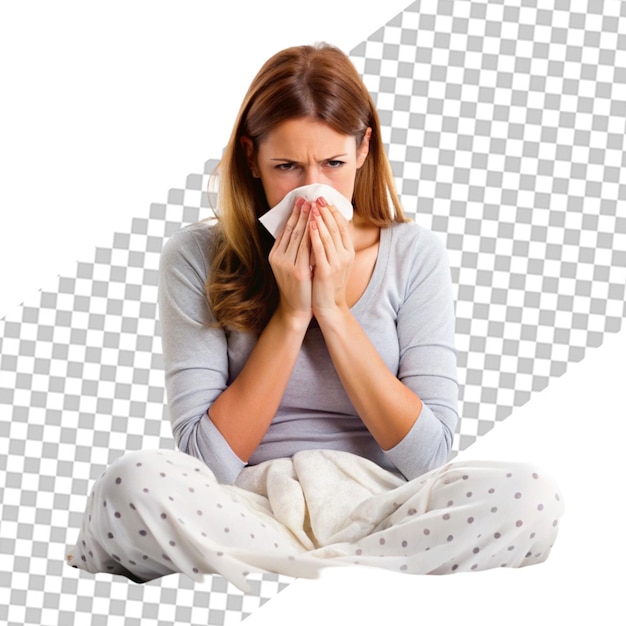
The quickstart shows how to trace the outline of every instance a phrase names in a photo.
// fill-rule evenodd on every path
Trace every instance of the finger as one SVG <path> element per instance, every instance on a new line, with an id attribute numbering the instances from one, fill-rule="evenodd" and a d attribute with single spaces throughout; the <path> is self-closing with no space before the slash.
<path id="1" fill-rule="evenodd" d="M 312 259 L 311 266 L 326 266 L 329 262 L 329 257 L 326 244 L 324 242 L 324 237 L 330 242 L 330 236 L 323 221 L 319 215 L 315 216 L 315 210 L 314 208 L 309 225 Z"/>
<path id="2" fill-rule="evenodd" d="M 285 255 L 295 264 L 303 246 L 305 249 L 308 245 L 308 224 L 310 217 L 310 208 L 311 206 L 309 202 L 303 202 L 298 219 L 291 233 L 289 243 L 288 241 Z"/>
<path id="3" fill-rule="evenodd" d="M 319 204 L 315 204 L 312 209 L 312 221 L 315 221 L 316 230 L 323 245 L 327 259 L 330 263 L 332 257 L 339 251 L 343 249 L 343 246 L 336 221 L 333 218 L 328 208 L 319 206 Z"/>
<path id="4" fill-rule="evenodd" d="M 344 249 L 351 249 L 352 244 L 352 240 L 349 233 L 348 222 L 338 209 L 333 205 L 329 205 L 323 196 L 317 200 L 317 205 L 321 216 L 332 239 L 334 245 L 337 250 Z"/>
<path id="5" fill-rule="evenodd" d="M 304 198 L 298 197 L 295 201 L 293 209 L 288 219 L 280 233 L 279 238 L 276 243 L 277 247 L 283 254 L 287 252 L 292 239 L 300 221 L 302 217 L 302 209 L 305 204 Z"/>

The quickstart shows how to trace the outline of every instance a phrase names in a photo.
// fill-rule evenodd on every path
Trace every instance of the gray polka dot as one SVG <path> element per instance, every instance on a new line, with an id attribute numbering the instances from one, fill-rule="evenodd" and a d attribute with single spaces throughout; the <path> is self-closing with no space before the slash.
<path id="1" fill-rule="evenodd" d="M 558 524 L 558 520 L 554 520 L 552 525 L 554 526 L 552 527 L 556 527 Z"/>
<path id="2" fill-rule="evenodd" d="M 145 536 L 147 535 L 147 531 L 145 530 L 140 530 L 139 533 L 141 536 Z"/>
<path id="3" fill-rule="evenodd" d="M 442 519 L 447 520 L 451 519 L 450 518 L 450 514 L 447 513 L 442 516 Z"/>
<path id="4" fill-rule="evenodd" d="M 148 493 L 149 491 L 149 489 L 148 488 L 144 488 L 143 491 L 144 493 Z"/>
<path id="5" fill-rule="evenodd" d="M 454 502 L 453 500 L 449 500 L 447 503 L 448 508 L 449 507 L 453 506 Z"/>
<path id="6" fill-rule="evenodd" d="M 462 476 L 463 481 L 464 480 L 468 480 L 469 478 L 470 477 L 466 474 Z"/>
<path id="7" fill-rule="evenodd" d="M 115 512 L 114 514 L 115 518 L 121 518 L 121 513 L 119 512 Z"/>
<path id="8" fill-rule="evenodd" d="M 379 544 L 382 545 L 383 545 L 387 542 L 386 541 L 384 538 L 380 538 L 379 540 Z"/>
<path id="9" fill-rule="evenodd" d="M 476 554 L 480 552 L 480 549 L 477 547 L 476 546 L 473 550 L 473 553 Z"/>
<path id="10" fill-rule="evenodd" d="M 108 538 L 111 539 L 115 538 L 114 537 L 113 533 L 109 532 L 108 534 Z"/>
<path id="11" fill-rule="evenodd" d="M 401 545 L 402 545 L 403 548 L 406 548 L 408 544 L 409 543 L 405 540 L 406 541 L 403 541 Z"/>
<path id="12" fill-rule="evenodd" d="M 169 545 L 173 547 L 174 546 L 176 545 L 175 541 L 171 540 L 169 541 Z"/>
<path id="13" fill-rule="evenodd" d="M 200 510 L 197 510 L 197 514 L 198 516 L 202 516 L 203 514 L 204 513 Z"/>
<path id="14" fill-rule="evenodd" d="M 498 508 L 497 507 L 493 507 L 490 509 L 492 513 L 496 513 L 498 510 Z"/>
<path id="15" fill-rule="evenodd" d="M 431 529 L 425 528 L 423 532 L 425 536 L 426 535 L 429 535 L 431 531 L 429 530 Z"/>
<path id="16" fill-rule="evenodd" d="M 466 497 L 472 497 L 473 493 L 470 491 L 466 493 Z"/>
<path id="17" fill-rule="evenodd" d="M 143 463 L 140 462 L 136 463 L 137 468 L 138 467 L 140 467 L 143 465 L 141 464 Z"/>
<path id="18" fill-rule="evenodd" d="M 355 553 L 358 556 L 362 555 L 363 552 L 362 549 L 357 549 Z"/>
<path id="19" fill-rule="evenodd" d="M 199 574 L 199 572 L 198 568 L 194 567 L 192 571 L 197 574 L 198 572 Z"/>
<path id="20" fill-rule="evenodd" d="M 456 571 L 458 568 L 458 564 L 454 564 L 451 569 L 452 571 Z"/>
<path id="21" fill-rule="evenodd" d="M 540 478 L 539 477 L 537 473 L 532 473 L 532 478 L 536 479 Z"/>
<path id="22" fill-rule="evenodd" d="M 497 532 L 495 533 L 494 534 L 494 538 L 498 539 L 499 538 L 501 537 L 501 533 Z"/>
<path id="23" fill-rule="evenodd" d="M 160 475 L 161 477 L 165 477 L 166 475 L 165 473 L 161 472 Z"/>
<path id="24" fill-rule="evenodd" d="M 537 507 L 538 510 L 541 511 L 544 509 L 544 505 L 543 504 L 539 504 Z"/>
<path id="25" fill-rule="evenodd" d="M 470 524 L 474 522 L 474 517 L 469 517 L 466 522 Z"/>
<path id="26" fill-rule="evenodd" d="M 512 477 L 512 473 L 507 473 L 506 476 L 508 478 Z"/>
<path id="27" fill-rule="evenodd" d="M 523 521 L 521 520 L 517 520 L 516 523 L 516 527 L 521 527 L 523 525 Z"/>
<path id="28" fill-rule="evenodd" d="M 230 531 L 230 529 L 226 527 L 225 529 L 224 527 L 224 532 L 227 533 L 231 532 Z"/>
<path id="29" fill-rule="evenodd" d="M 449 535 L 447 538 L 448 543 L 449 542 L 453 540 L 454 539 L 453 535 Z"/>
<path id="30" fill-rule="evenodd" d="M 408 515 L 415 515 L 417 512 L 418 511 L 414 508 L 412 508 L 408 510 Z"/>
<path id="31" fill-rule="evenodd" d="M 514 496 L 516 500 L 517 499 L 519 499 L 523 496 L 522 495 L 520 492 L 516 492 Z"/>
<path id="32" fill-rule="evenodd" d="M 405 564 L 400 567 L 401 572 L 402 571 L 406 571 L 408 570 L 408 566 Z"/>
<path id="33" fill-rule="evenodd" d="M 472 572 L 473 571 L 477 569 L 478 567 L 478 565 L 477 564 L 473 564 L 471 567 Z"/>
<path id="34" fill-rule="evenodd" d="M 493 494 L 495 491 L 495 489 L 494 488 L 490 488 L 488 491 L 489 494 Z"/>
<path id="35" fill-rule="evenodd" d="M 121 477 L 117 477 L 115 482 L 117 485 L 121 484 L 122 480 L 122 478 Z"/>
<path id="36" fill-rule="evenodd" d="M 134 504 L 130 503 L 129 506 L 132 510 L 136 510 L 136 508 Z"/>

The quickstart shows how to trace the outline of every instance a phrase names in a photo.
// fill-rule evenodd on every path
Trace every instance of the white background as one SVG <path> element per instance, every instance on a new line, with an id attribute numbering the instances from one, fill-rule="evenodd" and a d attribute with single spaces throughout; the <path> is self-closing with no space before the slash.
<path id="1" fill-rule="evenodd" d="M 151 202 L 165 202 L 169 188 L 182 187 L 188 173 L 202 173 L 205 160 L 219 157 L 245 89 L 263 60 L 287 45 L 327 40 L 348 52 L 408 5 L 408 0 L 378 2 L 319 0 L 313 3 L 172 1 L 47 2 L 26 0 L 0 3 L 0 318 L 16 310 L 20 303 L 58 274 L 73 275 L 76 260 L 92 261 L 95 246 L 110 246 L 113 231 L 129 231 L 132 218 L 146 216 Z M 468 457 L 525 459 L 545 465 L 561 483 L 567 506 L 561 534 L 550 561 L 541 566 L 517 571 L 420 578 L 361 569 L 330 570 L 318 581 L 297 581 L 245 621 L 251 626 L 293 624 L 479 624 L 624 623 L 625 616 L 617 581 L 626 553 L 621 518 L 623 488 L 618 488 L 617 458 L 624 441 L 624 385 L 626 369 L 626 332 L 606 336 L 604 346 L 589 352 L 587 357 L 463 454 Z"/>

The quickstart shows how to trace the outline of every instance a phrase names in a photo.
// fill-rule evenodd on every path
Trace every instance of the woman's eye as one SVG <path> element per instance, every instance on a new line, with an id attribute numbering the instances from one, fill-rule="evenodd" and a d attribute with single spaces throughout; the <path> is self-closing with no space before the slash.
<path id="1" fill-rule="evenodd" d="M 337 160 L 329 160 L 331 161 L 327 161 L 327 165 L 331 168 L 337 168 L 341 167 L 344 163 L 343 161 Z"/>
<path id="2" fill-rule="evenodd" d="M 296 167 L 297 166 L 293 163 L 282 163 L 277 165 L 276 164 L 276 169 L 280 171 L 290 171 Z"/>

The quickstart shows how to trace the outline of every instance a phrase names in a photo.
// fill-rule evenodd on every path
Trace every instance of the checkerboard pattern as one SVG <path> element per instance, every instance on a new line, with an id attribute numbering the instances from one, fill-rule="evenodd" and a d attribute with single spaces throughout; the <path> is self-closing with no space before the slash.
<path id="1" fill-rule="evenodd" d="M 626 314 L 626 193 L 624 143 L 626 128 L 626 4 L 615 0 L 580 2 L 442 0 L 412 4 L 350 53 L 376 101 L 399 190 L 407 212 L 439 235 L 447 246 L 456 290 L 461 422 L 454 451 L 464 449 L 508 415 L 603 340 L 605 334 L 618 331 Z M 65 566 L 65 549 L 75 541 L 90 486 L 109 463 L 129 449 L 173 447 L 164 394 L 156 300 L 158 257 L 164 241 L 184 225 L 210 216 L 215 193 L 206 193 L 216 161 L 208 160 L 203 174 L 190 174 L 182 188 L 172 189 L 165 203 L 151 205 L 147 214 L 133 220 L 127 233 L 115 233 L 110 247 L 96 250 L 92 259 L 78 263 L 74 275 L 55 278 L 0 323 L 0 491 L 2 506 L 0 534 L 0 623 L 9 626 L 237 624 L 292 581 L 272 574 L 257 578 L 258 593 L 244 595 L 217 575 L 199 585 L 175 575 L 140 586 L 118 577 L 88 574 Z"/>

